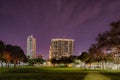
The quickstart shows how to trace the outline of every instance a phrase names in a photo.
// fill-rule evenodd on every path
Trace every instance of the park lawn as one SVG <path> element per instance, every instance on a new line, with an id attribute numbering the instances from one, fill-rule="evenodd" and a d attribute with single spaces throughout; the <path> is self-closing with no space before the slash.
<path id="1" fill-rule="evenodd" d="M 78 68 L 68 68 L 52 67 L 20 67 L 15 69 L 13 68 L 7 69 L 3 68 L 5 69 L 0 68 L 0 80 L 120 80 L 120 71 L 108 71 L 92 70 L 85 70 Z"/>

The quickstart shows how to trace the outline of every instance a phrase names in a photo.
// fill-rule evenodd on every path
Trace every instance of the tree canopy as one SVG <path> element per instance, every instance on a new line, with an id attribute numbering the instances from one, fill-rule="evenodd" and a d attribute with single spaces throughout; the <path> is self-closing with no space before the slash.
<path id="1" fill-rule="evenodd" d="M 9 63 L 12 61 L 14 63 L 14 67 L 16 67 L 16 64 L 19 62 L 24 60 L 26 56 L 25 56 L 24 52 L 21 47 L 8 44 L 6 45 L 4 42 L 0 41 L 0 60 L 4 60 L 6 62 L 8 63 L 8 69 L 9 67 Z M 3 61 L 2 61 L 2 62 L 3 62 Z"/>
<path id="2" fill-rule="evenodd" d="M 91 45 L 91 47 L 89 49 L 89 53 L 93 54 L 93 57 L 97 59 L 96 60 L 100 61 L 104 59 L 106 58 L 104 57 L 108 57 L 107 56 L 106 52 L 109 50 L 110 50 L 112 54 L 113 51 L 112 51 L 115 47 L 117 52 L 114 53 L 117 53 L 118 52 L 120 45 L 120 20 L 115 22 L 110 23 L 110 30 L 107 31 L 98 35 L 96 39 L 96 44 Z"/>
<path id="3" fill-rule="evenodd" d="M 120 20 L 116 22 L 112 22 L 110 25 L 110 27 L 111 25 L 110 30 L 98 35 L 97 39 L 96 37 L 98 47 L 101 47 L 99 48 L 104 47 L 115 47 L 120 45 Z"/>

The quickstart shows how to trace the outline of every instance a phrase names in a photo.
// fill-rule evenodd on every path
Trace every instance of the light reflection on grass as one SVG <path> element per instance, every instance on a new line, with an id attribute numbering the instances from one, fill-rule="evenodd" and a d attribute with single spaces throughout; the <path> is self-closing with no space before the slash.
<path id="1" fill-rule="evenodd" d="M 84 79 L 85 80 L 112 80 L 110 78 L 99 73 L 88 73 Z"/>

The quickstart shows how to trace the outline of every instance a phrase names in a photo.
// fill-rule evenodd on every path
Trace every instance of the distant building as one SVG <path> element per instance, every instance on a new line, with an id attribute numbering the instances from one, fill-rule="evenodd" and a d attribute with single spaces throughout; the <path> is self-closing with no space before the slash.
<path id="1" fill-rule="evenodd" d="M 43 54 L 38 54 L 37 53 L 36 58 L 44 58 Z"/>
<path id="2" fill-rule="evenodd" d="M 27 41 L 27 56 L 32 59 L 32 58 L 36 58 L 36 39 L 31 35 L 32 36 L 28 36 Z"/>
<path id="3" fill-rule="evenodd" d="M 52 39 L 50 45 L 49 55 L 49 59 L 54 58 L 68 57 L 71 55 L 73 55 L 73 50 L 74 52 L 73 47 L 74 43 L 74 39 Z"/>

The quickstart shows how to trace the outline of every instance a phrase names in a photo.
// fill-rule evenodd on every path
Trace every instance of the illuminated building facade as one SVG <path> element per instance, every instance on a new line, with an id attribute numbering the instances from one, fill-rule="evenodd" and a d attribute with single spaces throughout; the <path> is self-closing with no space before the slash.
<path id="1" fill-rule="evenodd" d="M 73 53 L 74 49 L 73 51 L 74 43 L 74 39 L 52 39 L 50 45 L 49 55 L 49 59 L 54 58 L 68 57 L 71 55 L 73 55 Z"/>
<path id="2" fill-rule="evenodd" d="M 31 59 L 36 58 L 36 39 L 31 35 L 32 36 L 28 36 L 27 41 L 27 56 Z"/>

